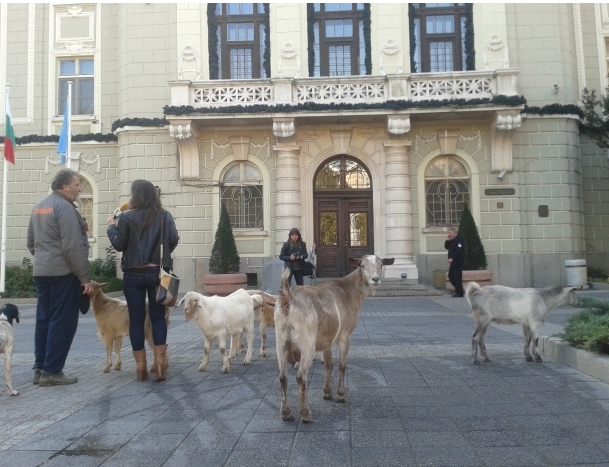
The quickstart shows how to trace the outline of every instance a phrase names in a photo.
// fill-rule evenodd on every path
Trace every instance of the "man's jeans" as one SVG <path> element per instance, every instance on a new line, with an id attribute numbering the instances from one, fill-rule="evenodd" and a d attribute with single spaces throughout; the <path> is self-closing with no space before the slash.
<path id="1" fill-rule="evenodd" d="M 35 336 L 35 360 L 34 369 L 41 369 L 50 373 L 58 373 L 63 370 L 78 324 L 80 299 L 83 291 L 79 280 L 74 274 L 62 276 L 34 276 L 37 293 L 37 302 Z"/>

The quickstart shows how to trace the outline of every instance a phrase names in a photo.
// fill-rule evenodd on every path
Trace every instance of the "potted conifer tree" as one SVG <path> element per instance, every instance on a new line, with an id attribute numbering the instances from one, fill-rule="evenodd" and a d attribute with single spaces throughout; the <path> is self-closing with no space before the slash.
<path id="1" fill-rule="evenodd" d="M 492 271 L 487 269 L 488 264 L 485 251 L 474 219 L 468 206 L 465 204 L 462 214 L 457 234 L 465 240 L 465 254 L 462 280 L 463 286 L 468 282 L 476 282 L 481 286 L 492 285 Z M 448 279 L 448 272 L 446 275 L 446 289 L 454 293 L 454 288 Z"/>
<path id="2" fill-rule="evenodd" d="M 204 287 L 206 295 L 220 295 L 224 296 L 229 294 L 240 288 L 246 288 L 247 284 L 247 274 L 239 272 L 240 266 L 240 258 L 238 254 L 227 208 L 224 204 L 221 204 L 221 212 L 209 263 L 209 273 L 204 278 Z"/>

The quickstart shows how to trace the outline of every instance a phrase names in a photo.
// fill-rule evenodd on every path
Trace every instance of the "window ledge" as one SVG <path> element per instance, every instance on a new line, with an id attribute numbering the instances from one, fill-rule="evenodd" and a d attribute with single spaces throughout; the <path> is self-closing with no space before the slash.
<path id="1" fill-rule="evenodd" d="M 233 230 L 233 235 L 236 237 L 242 237 L 265 236 L 269 236 L 268 231 L 264 230 L 254 229 L 241 229 L 237 230 Z"/>
<path id="2" fill-rule="evenodd" d="M 95 115 L 72 115 L 71 120 L 72 124 L 77 123 L 75 124 L 90 123 L 95 123 L 97 119 Z M 55 116 L 51 118 L 52 124 L 63 124 L 63 116 Z"/>
<path id="3" fill-rule="evenodd" d="M 450 228 L 453 228 L 458 229 L 458 225 L 454 225 L 456 226 L 436 227 L 424 227 L 422 230 L 423 233 L 436 234 L 442 234 L 447 233 Z"/>

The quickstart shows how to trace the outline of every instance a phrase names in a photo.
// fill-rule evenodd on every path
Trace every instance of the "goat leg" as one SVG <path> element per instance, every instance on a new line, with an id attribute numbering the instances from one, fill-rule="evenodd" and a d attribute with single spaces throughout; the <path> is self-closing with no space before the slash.
<path id="1" fill-rule="evenodd" d="M 248 365 L 251 363 L 251 359 L 253 351 L 253 346 L 254 336 L 253 325 L 252 328 L 247 329 L 246 332 L 247 348 L 246 355 L 244 360 L 243 365 Z"/>
<path id="2" fill-rule="evenodd" d="M 107 357 L 107 361 L 105 366 L 103 369 L 103 373 L 108 373 L 112 364 L 112 359 L 113 339 L 109 336 L 105 337 L 104 338 L 104 342 L 106 350 Z"/>
<path id="3" fill-rule="evenodd" d="M 328 400 L 333 400 L 331 385 L 331 376 L 333 368 L 333 365 L 331 349 L 330 348 L 323 351 L 323 361 L 325 366 L 326 372 L 326 378 L 323 390 L 323 399 Z"/>
<path id="4" fill-rule="evenodd" d="M 531 333 L 531 331 L 529 327 L 525 325 L 523 325 L 524 341 L 525 339 L 524 350 L 525 360 L 528 362 L 534 362 L 533 358 L 530 353 L 530 347 L 532 338 Z"/>
<path id="5" fill-rule="evenodd" d="M 260 352 L 262 357 L 266 358 L 267 356 L 266 351 L 265 353 L 266 345 L 266 337 L 267 339 L 266 330 L 266 324 L 261 321 L 259 325 L 260 334 L 261 338 L 261 347 Z"/>
<path id="6" fill-rule="evenodd" d="M 345 382 L 345 377 L 347 366 L 346 362 L 349 349 L 350 341 L 350 337 L 347 337 L 345 341 L 339 341 L 338 346 L 339 371 L 338 378 L 337 399 L 339 403 L 346 403 Z M 325 352 L 324 357 L 325 359 Z"/>
<path id="7" fill-rule="evenodd" d="M 308 405 L 307 384 L 308 366 L 306 371 L 301 371 L 304 367 L 303 363 L 301 360 L 299 370 L 296 377 L 298 385 L 299 395 L 299 412 L 304 423 L 309 423 L 313 422 L 312 414 Z"/>
<path id="8" fill-rule="evenodd" d="M 542 363 L 543 361 L 537 350 L 539 337 L 538 332 L 536 329 L 531 329 L 531 337 L 534 360 L 537 363 Z"/>
<path id="9" fill-rule="evenodd" d="M 198 371 L 205 371 L 207 366 L 209 362 L 209 355 L 211 347 L 212 341 L 212 339 L 210 339 L 204 338 L 204 356 L 202 361 L 198 369 Z"/>
<path id="10" fill-rule="evenodd" d="M 225 373 L 230 372 L 230 360 L 227 354 L 226 349 L 226 334 L 222 334 L 218 337 L 219 343 L 220 353 L 222 357 L 223 361 L 222 372 Z M 235 339 L 234 344 L 238 346 L 238 342 Z M 232 340 L 231 345 L 232 346 Z"/>
<path id="11" fill-rule="evenodd" d="M 116 354 L 117 358 L 116 363 L 114 367 L 115 370 L 121 370 L 122 365 L 121 354 L 120 355 L 122 345 L 123 337 L 121 336 L 116 336 L 114 342 L 114 350 Z"/>
<path id="12" fill-rule="evenodd" d="M 231 333 L 231 337 L 230 352 L 227 359 L 231 360 L 235 358 L 239 349 L 242 347 L 241 337 L 242 333 L 240 332 L 236 332 L 232 334 Z"/>

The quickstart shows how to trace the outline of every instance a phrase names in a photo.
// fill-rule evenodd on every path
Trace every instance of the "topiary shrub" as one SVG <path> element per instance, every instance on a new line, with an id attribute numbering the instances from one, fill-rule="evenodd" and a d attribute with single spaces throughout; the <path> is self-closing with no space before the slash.
<path id="1" fill-rule="evenodd" d="M 211 254 L 209 265 L 209 270 L 211 274 L 229 274 L 238 273 L 240 266 L 240 258 L 238 254 L 229 216 L 228 211 L 225 205 L 221 203 L 221 210 L 220 217 Z"/>
<path id="2" fill-rule="evenodd" d="M 478 232 L 478 230 L 473 217 L 467 205 L 465 205 L 463 209 L 462 216 L 459 225 L 458 234 L 465 240 L 465 256 L 463 270 L 477 270 L 486 269 L 488 264 L 484 248 Z"/>

